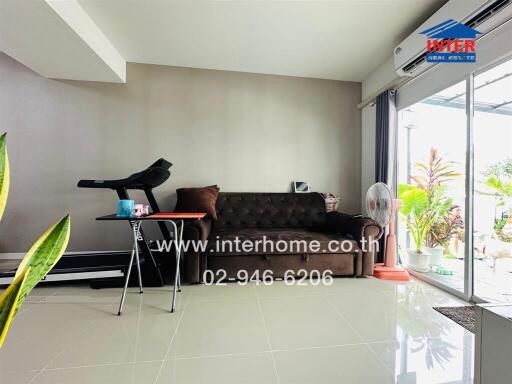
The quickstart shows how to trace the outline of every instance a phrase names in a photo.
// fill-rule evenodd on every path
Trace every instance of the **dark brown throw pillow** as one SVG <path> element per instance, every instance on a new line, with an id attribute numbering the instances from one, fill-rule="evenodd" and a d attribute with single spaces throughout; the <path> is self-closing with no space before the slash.
<path id="1" fill-rule="evenodd" d="M 175 208 L 175 212 L 206 212 L 210 218 L 217 219 L 216 210 L 216 202 L 219 190 L 218 185 L 213 185 L 201 188 L 181 188 L 176 190 L 177 194 L 177 202 Z"/>

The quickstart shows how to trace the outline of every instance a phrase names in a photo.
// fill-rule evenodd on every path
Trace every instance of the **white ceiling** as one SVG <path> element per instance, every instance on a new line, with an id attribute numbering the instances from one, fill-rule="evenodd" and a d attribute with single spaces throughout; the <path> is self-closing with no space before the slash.
<path id="1" fill-rule="evenodd" d="M 4 52 L 43 76 L 51 78 L 93 81 L 116 82 L 125 82 L 126 62 L 76 1 L 44 0 L 31 1 L 11 0 L 0 0 L 0 52 Z"/>
<path id="2" fill-rule="evenodd" d="M 117 50 L 127 61 L 134 62 L 200 68 L 354 81 L 361 81 L 377 66 L 390 56 L 394 47 L 443 4 L 447 0 L 398 0 L 280 1 L 205 1 L 79 0 L 80 4 Z"/>

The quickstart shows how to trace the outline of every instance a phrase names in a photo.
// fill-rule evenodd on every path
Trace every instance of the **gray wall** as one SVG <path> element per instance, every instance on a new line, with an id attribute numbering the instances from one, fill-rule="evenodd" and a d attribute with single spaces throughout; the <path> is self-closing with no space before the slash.
<path id="1" fill-rule="evenodd" d="M 361 127 L 362 143 L 361 176 L 361 212 L 366 213 L 366 194 L 370 186 L 375 183 L 375 163 L 376 119 L 376 105 L 369 105 L 362 109 L 362 125 Z"/>
<path id="2" fill-rule="evenodd" d="M 126 249 L 129 243 L 129 234 L 123 223 L 97 223 L 93 217 L 114 211 L 115 197 L 112 191 L 77 189 L 76 182 L 81 178 L 119 178 L 144 168 L 160 156 L 174 163 L 171 178 L 156 192 L 163 209 L 170 210 L 174 205 L 176 187 L 217 184 L 225 191 L 289 191 L 291 180 L 307 180 L 314 191 L 333 192 L 342 196 L 342 211 L 359 213 L 361 177 L 361 113 L 356 106 L 361 98 L 361 84 L 357 83 L 136 64 L 129 64 L 127 85 L 49 80 L 41 77 L 0 52 L 0 131 L 8 131 L 8 148 L 11 162 L 12 180 L 8 207 L 0 226 L 0 252 L 21 252 L 27 250 L 35 237 L 67 211 L 72 214 L 72 238 L 68 251 Z"/>

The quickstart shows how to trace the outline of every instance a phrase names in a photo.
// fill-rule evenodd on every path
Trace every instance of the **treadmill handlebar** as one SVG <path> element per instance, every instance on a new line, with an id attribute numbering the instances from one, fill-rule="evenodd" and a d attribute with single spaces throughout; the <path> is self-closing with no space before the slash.
<path id="1" fill-rule="evenodd" d="M 120 189 L 150 189 L 158 186 L 165 182 L 170 176 L 169 168 L 173 165 L 165 159 L 161 158 L 155 162 L 143 171 L 135 173 L 123 179 L 111 180 L 80 180 L 77 185 L 79 188 L 94 188 L 111 189 L 115 190 Z"/>

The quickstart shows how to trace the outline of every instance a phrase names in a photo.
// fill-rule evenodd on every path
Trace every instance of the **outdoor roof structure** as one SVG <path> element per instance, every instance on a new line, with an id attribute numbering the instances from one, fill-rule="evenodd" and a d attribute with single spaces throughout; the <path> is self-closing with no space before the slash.
<path id="1" fill-rule="evenodd" d="M 506 115 L 512 115 L 512 59 L 501 64 L 476 76 L 474 86 L 474 107 L 476 111 Z M 465 82 L 461 82 L 434 95 L 424 100 L 423 103 L 462 109 L 466 109 L 465 100 L 466 89 Z"/>

